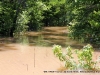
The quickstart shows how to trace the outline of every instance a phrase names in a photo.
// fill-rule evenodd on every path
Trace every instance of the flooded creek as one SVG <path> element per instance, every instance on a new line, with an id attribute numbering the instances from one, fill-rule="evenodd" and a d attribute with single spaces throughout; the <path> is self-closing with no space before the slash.
<path id="1" fill-rule="evenodd" d="M 11 37 L 5 38 L 0 38 L 0 75 L 67 75 L 84 75 L 84 73 L 57 73 L 57 72 L 58 71 L 65 70 L 64 65 L 64 63 L 59 61 L 59 59 L 55 57 L 52 51 L 52 47 L 55 43 L 56 44 L 60 45 L 65 49 L 66 46 L 70 45 L 75 48 L 82 48 L 85 44 L 80 43 L 76 41 L 74 41 L 69 38 L 67 33 L 68 31 L 66 27 L 46 27 L 40 32 L 28 32 L 27 31 L 26 36 L 22 36 L 18 39 L 12 38 Z M 100 51 L 95 51 L 94 54 L 94 59 L 95 59 L 100 55 Z M 95 73 L 93 74 L 95 75 L 99 75 L 99 73 Z M 56 71 L 56 72 L 53 73 L 49 72 L 52 71 Z M 92 75 L 93 73 L 90 73 L 86 75 Z"/>
<path id="2" fill-rule="evenodd" d="M 65 47 L 71 45 L 71 46 L 76 48 L 77 47 L 82 47 L 85 45 L 81 43 L 81 45 L 79 42 L 72 40 L 68 37 L 68 31 L 67 27 L 45 27 L 42 31 L 38 32 L 35 32 L 31 31 L 26 33 L 26 35 L 18 37 L 17 39 L 15 38 L 7 37 L 9 38 L 6 37 L 5 39 L 5 37 L 0 39 L 0 42 L 3 43 L 16 43 L 20 44 L 18 43 L 25 44 L 32 46 L 45 46 L 50 47 L 54 45 L 54 44 L 61 45 L 63 47 Z"/>

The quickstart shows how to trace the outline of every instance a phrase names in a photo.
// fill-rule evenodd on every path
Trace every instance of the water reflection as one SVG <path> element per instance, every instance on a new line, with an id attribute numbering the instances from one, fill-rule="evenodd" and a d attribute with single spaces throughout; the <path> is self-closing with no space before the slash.
<path id="1" fill-rule="evenodd" d="M 80 48 L 83 47 L 84 44 L 80 44 L 79 42 L 72 40 L 68 37 L 68 31 L 66 27 L 45 27 L 42 31 L 38 32 L 27 32 L 26 35 L 20 36 L 19 36 L 16 38 L 10 38 L 12 37 L 6 38 L 8 37 L 4 38 L 0 38 L 0 42 L 11 43 L 17 43 L 24 44 L 32 46 L 53 46 L 55 44 L 61 45 L 61 46 L 65 47 L 69 45 L 73 46 L 71 47 L 76 47 Z"/>
<path id="2" fill-rule="evenodd" d="M 29 44 L 31 45 L 44 46 L 53 46 L 55 44 L 61 45 L 61 46 L 65 47 L 69 45 L 71 45 L 73 47 L 81 48 L 85 45 L 83 44 L 78 42 L 70 39 L 68 36 L 68 32 L 67 27 L 46 27 L 40 32 L 27 32 L 26 36 L 27 36 L 29 40 Z"/>
<path id="3" fill-rule="evenodd" d="M 20 37 L 16 38 L 16 43 L 24 44 L 28 45 L 29 43 L 28 37 L 24 35 L 22 36 L 18 36 Z"/>
<path id="4" fill-rule="evenodd" d="M 30 45 L 33 46 L 31 45 L 42 46 L 50 46 L 50 43 L 49 43 L 45 40 L 43 35 L 38 35 L 36 36 L 27 36 L 29 40 L 29 45 Z"/>

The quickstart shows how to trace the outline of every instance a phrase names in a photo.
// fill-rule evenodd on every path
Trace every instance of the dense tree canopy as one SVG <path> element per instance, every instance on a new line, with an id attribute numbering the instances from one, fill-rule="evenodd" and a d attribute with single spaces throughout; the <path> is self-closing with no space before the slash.
<path id="1" fill-rule="evenodd" d="M 83 42 L 87 41 L 87 42 L 99 44 L 100 40 L 100 17 L 100 1 L 98 0 L 1 0 L 0 3 L 0 35 L 9 36 L 13 36 L 19 34 L 19 33 L 22 34 L 26 31 L 28 30 L 30 31 L 34 30 L 38 30 L 42 28 L 44 26 L 62 26 L 69 25 L 70 33 L 70 37 L 74 39 L 81 40 Z"/>
<path id="2" fill-rule="evenodd" d="M 100 15 L 100 1 L 98 0 L 74 0 L 76 1 L 72 0 L 68 0 L 66 1 L 68 5 L 69 4 L 67 7 L 68 10 L 69 8 L 69 13 L 67 14 L 72 15 L 68 17 L 69 21 L 70 26 L 71 24 L 70 29 L 70 35 L 73 39 L 77 39 L 82 41 L 82 42 L 86 41 L 92 43 L 100 44 L 99 41 L 100 43 L 100 32 L 99 34 L 100 30 L 100 17 L 99 19 Z"/>
<path id="3" fill-rule="evenodd" d="M 62 1 L 54 0 L 56 1 L 50 0 L 52 1 L 47 0 L 49 1 L 41 0 L 3 0 L 1 1 L 0 2 L 0 35 L 2 35 L 13 36 L 15 32 L 16 33 L 19 34 L 19 32 L 23 33 L 24 31 L 29 30 L 37 30 L 42 28 L 40 27 L 47 26 L 51 26 L 49 25 L 55 26 L 53 25 L 58 25 L 60 26 L 65 25 L 66 20 L 65 16 L 65 12 L 66 13 L 64 9 L 65 9 L 65 4 L 63 0 Z"/>

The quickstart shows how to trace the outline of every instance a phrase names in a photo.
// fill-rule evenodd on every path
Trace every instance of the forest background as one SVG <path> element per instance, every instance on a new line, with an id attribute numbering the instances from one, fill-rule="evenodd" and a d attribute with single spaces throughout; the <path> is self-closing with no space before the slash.
<path id="1" fill-rule="evenodd" d="M 0 36 L 8 36 L 13 37 L 20 34 L 21 35 L 25 33 L 27 31 L 38 31 L 42 29 L 43 27 L 50 26 L 68 26 L 70 33 L 69 31 L 69 36 L 73 39 L 75 39 L 84 42 L 88 42 L 90 43 L 99 45 L 100 43 L 100 0 L 0 0 Z"/>

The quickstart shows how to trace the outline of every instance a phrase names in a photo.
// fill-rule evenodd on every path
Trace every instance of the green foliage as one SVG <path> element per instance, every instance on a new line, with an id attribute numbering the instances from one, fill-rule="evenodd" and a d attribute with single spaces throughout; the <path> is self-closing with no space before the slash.
<path id="1" fill-rule="evenodd" d="M 100 13 L 99 15 L 100 11 L 100 3 L 99 5 L 100 1 L 98 0 L 83 0 L 85 1 L 81 0 L 72 0 L 74 1 L 67 0 L 66 3 L 67 5 L 68 3 L 67 9 L 70 11 L 66 13 L 71 16 L 67 16 L 69 17 L 67 18 L 70 25 L 69 30 L 70 28 L 70 37 L 74 39 L 80 40 L 82 42 L 88 42 L 94 44 L 100 44 L 99 41 L 100 43 L 100 32 L 99 34 L 100 30 Z"/>
<path id="2" fill-rule="evenodd" d="M 25 31 L 29 30 L 29 31 L 42 29 L 43 26 L 64 26 L 68 24 L 70 24 L 69 31 L 70 29 L 70 37 L 74 39 L 80 40 L 82 42 L 87 42 L 95 44 L 100 44 L 100 17 L 100 1 L 98 0 L 78 0 L 11 0 L 3 0 L 1 1 L 0 2 L 0 35 L 14 36 L 12 35 L 17 32 L 19 32 L 16 34 L 22 33 L 20 34 L 25 33 Z"/>
<path id="3" fill-rule="evenodd" d="M 9 35 L 10 31 L 11 26 L 12 28 L 12 23 L 13 21 L 12 22 L 13 13 L 12 8 L 11 10 L 12 5 L 6 4 L 6 5 L 2 3 L 4 2 L 0 2 L 0 34 L 5 35 Z M 9 13 L 8 14 L 8 12 L 9 12 Z"/>
<path id="4" fill-rule="evenodd" d="M 65 63 L 65 67 L 71 70 L 76 70 L 80 68 L 85 70 L 89 70 L 98 69 L 98 67 L 94 66 L 98 63 L 96 61 L 95 63 L 92 59 L 93 51 L 94 51 L 92 46 L 89 44 L 83 47 L 83 48 L 79 50 L 79 49 L 73 51 L 73 50 L 69 45 L 66 49 L 66 54 L 64 51 L 64 54 L 61 48 L 62 47 L 58 45 L 54 45 L 53 50 L 54 56 L 55 54 L 57 58 L 58 57 L 60 61 L 64 61 Z M 78 62 L 74 59 L 73 54 L 76 53 L 77 54 Z"/>
<path id="5" fill-rule="evenodd" d="M 73 55 L 72 50 L 70 47 L 67 47 L 66 51 L 68 52 L 65 54 L 62 52 L 61 48 L 62 47 L 58 45 L 54 45 L 53 50 L 54 55 L 56 55 L 59 59 L 61 61 L 65 61 L 65 67 L 69 69 L 76 69 L 76 62 L 73 61 L 72 53 Z"/>
<path id="6" fill-rule="evenodd" d="M 95 62 L 92 61 L 92 55 L 93 49 L 91 45 L 86 45 L 86 47 L 85 45 L 81 51 L 77 51 L 78 57 L 79 60 L 78 60 L 81 66 L 85 69 L 93 69 Z"/>
<path id="7" fill-rule="evenodd" d="M 22 34 L 26 33 L 24 32 L 28 30 L 30 31 L 43 29 L 41 28 L 44 26 L 58 26 L 56 25 L 61 26 L 66 25 L 67 21 L 66 16 L 66 6 L 65 1 L 67 0 L 34 0 L 36 1 L 32 0 L 11 0 L 13 1 L 9 0 L 4 0 L 0 1 L 0 35 L 4 35 L 5 37 L 5 35 L 10 36 Z"/>
<path id="8" fill-rule="evenodd" d="M 4 0 L 6 1 L 0 1 L 1 2 L 2 12 L 0 14 L 0 35 L 2 35 L 6 36 L 4 35 L 9 36 L 13 36 L 14 32 L 18 29 L 15 28 L 18 28 L 19 25 L 16 24 L 20 24 L 16 22 L 19 20 L 18 16 L 19 18 L 19 13 L 20 15 L 24 4 L 23 2 L 23 5 L 19 3 L 21 2 L 16 0 L 17 1 L 12 1 L 6 0 L 8 1 Z M 20 30 L 21 32 L 24 30 Z M 25 20 L 20 20 L 23 21 Z M 21 23 L 21 22 L 20 21 L 20 23 Z"/>
<path id="9" fill-rule="evenodd" d="M 59 61 L 65 61 L 66 59 L 65 60 L 63 53 L 62 55 L 61 46 L 57 45 L 55 45 L 55 47 L 53 49 L 54 54 L 61 60 Z"/>
<path id="10" fill-rule="evenodd" d="M 17 0 L 13 1 L 7 0 L 8 1 L 4 0 L 6 1 L 0 1 L 0 35 L 4 35 L 5 37 L 5 35 L 9 36 L 18 35 L 21 33 L 21 34 L 25 33 L 26 30 L 36 30 L 41 29 L 41 28 L 43 25 L 42 20 L 44 17 L 42 16 L 43 10 L 46 10 L 47 9 L 45 4 L 43 2 L 39 1 L 27 0 L 27 1 L 25 0 L 21 1 Z"/>
<path id="11" fill-rule="evenodd" d="M 31 1 L 27 1 L 27 5 L 28 5 L 27 9 L 30 16 L 30 22 L 28 24 L 29 28 L 27 29 L 32 30 L 40 30 L 43 26 L 42 19 L 44 18 L 43 15 L 42 15 L 44 10 L 47 10 L 47 8 L 45 4 L 43 2 L 39 1 L 33 1 L 29 0 Z"/>
<path id="12" fill-rule="evenodd" d="M 45 3 L 48 9 L 43 12 L 44 19 L 43 20 L 45 26 L 65 26 L 67 23 L 66 14 L 66 10 L 67 12 L 66 7 L 65 0 L 59 0 L 61 1 L 55 0 L 50 0 L 49 2 Z"/>
<path id="13" fill-rule="evenodd" d="M 20 34 L 23 35 L 27 30 L 28 26 L 26 24 L 30 23 L 29 22 L 30 16 L 29 16 L 27 11 L 21 11 L 23 12 L 19 14 L 17 18 L 17 26 L 15 32 L 15 36 Z"/>

